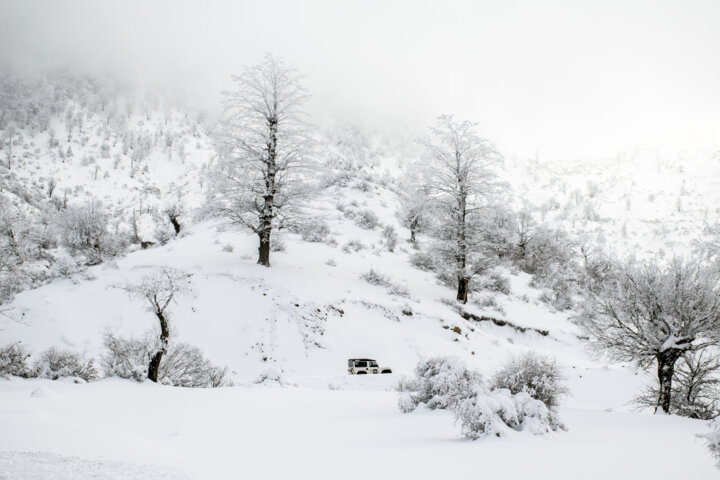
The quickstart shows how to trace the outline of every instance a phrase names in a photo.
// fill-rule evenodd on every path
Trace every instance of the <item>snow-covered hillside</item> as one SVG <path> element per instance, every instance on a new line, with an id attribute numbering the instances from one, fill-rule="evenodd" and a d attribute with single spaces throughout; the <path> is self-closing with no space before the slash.
<path id="1" fill-rule="evenodd" d="M 647 258 L 655 256 L 689 255 L 706 227 L 718 224 L 720 213 L 717 207 L 720 189 L 717 180 L 720 174 L 720 156 L 715 148 L 697 148 L 672 151 L 635 148 L 621 153 L 612 158 L 590 158 L 564 164 L 550 161 L 516 159 L 507 161 L 508 177 L 516 192 L 518 205 L 532 211 L 537 222 L 561 227 L 572 234 L 579 242 L 614 255 Z"/>
<path id="2" fill-rule="evenodd" d="M 697 435 L 707 429 L 705 421 L 637 412 L 629 402 L 652 377 L 621 364 L 610 365 L 589 355 L 571 310 L 558 311 L 544 301 L 544 291 L 532 287 L 533 277 L 503 263 L 494 272 L 509 279 L 508 290 L 477 290 L 465 306 L 454 301 L 455 293 L 431 272 L 417 268 L 409 232 L 399 220 L 401 184 L 367 158 L 380 152 L 329 139 L 320 152 L 345 158 L 345 169 L 310 200 L 304 211 L 309 228 L 277 234 L 271 269 L 256 264 L 257 236 L 230 227 L 202 210 L 207 178 L 205 172 L 216 154 L 206 125 L 174 108 L 150 107 L 107 116 L 71 97 L 42 129 L 30 123 L 16 131 L 12 168 L 3 170 L 3 201 L 35 222 L 63 203 L 101 201 L 113 216 L 109 231 L 134 236 L 133 217 L 144 248 L 130 243 L 98 265 L 83 264 L 19 289 L 0 315 L 0 345 L 20 341 L 35 358 L 52 345 L 73 350 L 101 362 L 104 333 L 140 336 L 158 326 L 144 299 L 131 297 L 123 287 L 166 265 L 190 274 L 192 289 L 169 306 L 172 340 L 197 346 L 215 364 L 228 367 L 235 386 L 216 389 L 189 389 L 109 378 L 86 384 L 40 379 L 0 379 L 0 478 L 85 478 L 353 478 L 499 476 L 510 478 L 711 478 L 718 473 Z M 540 167 L 515 174 L 515 191 L 539 206 L 550 202 L 544 221 L 593 236 L 627 225 L 614 244 L 628 252 L 686 245 L 705 220 L 717 213 L 705 207 L 715 183 L 701 179 L 703 166 L 684 165 L 682 179 L 668 178 L 665 164 L 656 177 L 634 178 L 637 164 L 620 162 L 609 179 L 579 168 L 559 186 L 555 174 Z M 449 412 L 420 410 L 404 416 L 397 408 L 397 384 L 423 357 L 453 355 L 490 376 L 506 359 L 531 349 L 556 358 L 570 388 L 559 413 L 569 430 L 537 437 L 524 433 L 474 442 L 461 438 Z M 370 357 L 393 369 L 393 375 L 347 376 L 348 358 Z M 176 236 L 160 211 L 169 203 L 183 205 L 182 229 Z M 49 270 L 71 251 L 60 242 L 47 248 L 55 256 L 35 260 Z M 420 246 L 430 246 L 431 239 L 420 235 Z M 683 459 L 676 462 L 657 462 L 658 457 Z"/>

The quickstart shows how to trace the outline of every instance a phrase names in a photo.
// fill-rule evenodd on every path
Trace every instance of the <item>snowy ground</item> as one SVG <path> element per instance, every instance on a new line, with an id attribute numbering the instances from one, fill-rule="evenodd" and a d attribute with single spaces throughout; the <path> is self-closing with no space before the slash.
<path id="1" fill-rule="evenodd" d="M 560 414 L 570 430 L 540 438 L 521 432 L 500 439 L 492 438 L 473 442 L 461 438 L 448 412 L 422 410 L 403 415 L 396 406 L 396 392 L 386 391 L 387 376 L 345 380 L 345 389 L 246 387 L 201 390 L 183 389 L 113 380 L 84 385 L 62 382 L 14 380 L 0 383 L 0 425 L 0 452 L 0 479 L 49 478 L 84 478 L 321 479 L 413 478 L 422 479 L 484 477 L 522 479 L 660 479 L 667 478 L 712 479 L 719 474 L 695 433 L 703 432 L 705 423 L 674 417 L 563 407 Z"/>
<path id="2" fill-rule="evenodd" d="M 76 350 L 98 359 L 102 354 L 102 334 L 107 328 L 121 334 L 140 334 L 156 325 L 141 299 L 130 299 L 117 285 L 135 281 L 163 264 L 192 272 L 193 292 L 171 307 L 173 338 L 200 347 L 213 362 L 229 367 L 237 387 L 207 390 L 176 388 L 111 379 L 83 385 L 43 380 L 0 380 L 0 479 L 65 478 L 250 478 L 254 479 L 393 478 L 433 479 L 478 476 L 564 480 L 623 478 L 717 478 L 718 472 L 697 433 L 705 431 L 706 422 L 634 412 L 628 403 L 649 378 L 621 365 L 609 366 L 589 356 L 568 313 L 556 312 L 537 300 L 540 292 L 529 287 L 529 276 L 505 271 L 513 287 L 510 295 L 494 294 L 498 308 L 469 304 L 462 308 L 549 334 L 463 319 L 452 300 L 454 291 L 410 263 L 411 249 L 403 240 L 393 254 L 385 249 L 381 228 L 361 229 L 345 211 L 369 209 L 377 213 L 382 224 L 396 226 L 402 241 L 407 235 L 395 219 L 396 197 L 386 189 L 371 185 L 369 191 L 348 187 L 334 189 L 314 204 L 312 213 L 326 219 L 337 245 L 302 241 L 298 235 L 284 235 L 285 251 L 272 253 L 270 270 L 255 264 L 256 238 L 236 231 L 219 231 L 212 221 L 188 225 L 182 236 L 161 247 L 138 251 L 85 272 L 18 295 L 6 316 L 0 316 L 0 345 L 20 339 L 34 356 L 52 345 Z M 571 394 L 559 412 L 569 431 L 538 438 L 526 433 L 471 442 L 462 438 L 449 413 L 423 411 L 403 415 L 398 409 L 395 382 L 426 355 L 456 355 L 488 376 L 509 356 L 532 349 L 554 356 L 567 377 Z M 354 379 L 344 372 L 349 357 L 371 357 L 392 368 L 395 374 Z M 372 268 L 408 291 L 399 295 L 360 278 Z M 268 369 L 281 372 L 285 386 L 253 384 L 253 380 Z M 343 248 L 350 240 L 364 246 L 358 251 Z"/>

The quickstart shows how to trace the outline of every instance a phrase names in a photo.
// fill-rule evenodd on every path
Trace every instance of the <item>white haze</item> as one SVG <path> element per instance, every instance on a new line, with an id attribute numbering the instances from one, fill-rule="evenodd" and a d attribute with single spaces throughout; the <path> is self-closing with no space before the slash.
<path id="1" fill-rule="evenodd" d="M 720 127 L 720 1 L 518 1 L 510 2 L 332 1 L 195 2 L 165 1 L 0 1 L 0 59 L 3 70 L 31 69 L 62 66 L 84 70 L 112 70 L 166 89 L 206 108 L 218 105 L 219 91 L 229 86 L 229 76 L 245 64 L 257 62 L 268 51 L 280 54 L 307 75 L 307 85 L 313 95 L 309 110 L 318 124 L 327 119 L 356 122 L 374 129 L 395 129 L 414 135 L 444 112 L 477 121 L 484 135 L 497 143 L 506 155 L 538 156 L 547 161 L 608 155 L 632 145 L 671 146 L 717 146 Z"/>

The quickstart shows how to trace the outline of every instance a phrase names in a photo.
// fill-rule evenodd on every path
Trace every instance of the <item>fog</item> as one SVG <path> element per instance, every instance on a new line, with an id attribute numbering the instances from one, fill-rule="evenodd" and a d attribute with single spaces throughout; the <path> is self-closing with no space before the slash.
<path id="1" fill-rule="evenodd" d="M 440 114 L 449 113 L 478 122 L 483 135 L 495 142 L 505 154 L 568 161 L 575 158 L 608 155 L 629 146 L 717 145 L 720 121 L 720 1 L 522 1 L 506 2 L 336 1 L 190 2 L 168 1 L 0 1 L 0 61 L 4 71 L 22 71 L 59 67 L 91 71 L 113 71 L 183 96 L 189 102 L 208 107 L 218 106 L 220 90 L 229 86 L 229 76 L 240 71 L 243 65 L 258 62 L 267 51 L 277 53 L 304 73 L 312 97 L 308 109 L 316 122 L 348 121 L 379 130 L 394 129 L 415 134 Z"/>

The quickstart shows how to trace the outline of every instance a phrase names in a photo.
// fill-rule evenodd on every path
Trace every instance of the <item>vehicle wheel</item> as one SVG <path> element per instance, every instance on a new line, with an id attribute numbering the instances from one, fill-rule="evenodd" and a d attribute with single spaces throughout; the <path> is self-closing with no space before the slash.
<path id="1" fill-rule="evenodd" d="M 384 370 L 380 373 L 385 374 L 390 374 L 393 372 L 390 370 Z"/>
<path id="2" fill-rule="evenodd" d="M 356 373 L 358 374 L 356 375 L 364 375 L 368 373 L 364 371 L 360 371 Z"/>

